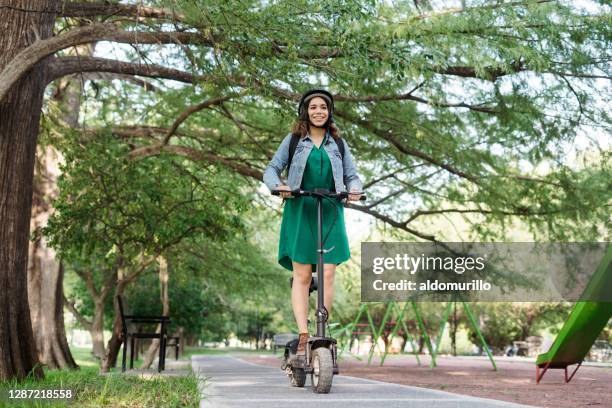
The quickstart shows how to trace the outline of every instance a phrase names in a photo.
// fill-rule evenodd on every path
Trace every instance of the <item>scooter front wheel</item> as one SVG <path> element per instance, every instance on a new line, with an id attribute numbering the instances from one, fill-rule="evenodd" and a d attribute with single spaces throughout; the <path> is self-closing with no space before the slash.
<path id="1" fill-rule="evenodd" d="M 297 387 L 304 387 L 306 380 L 306 374 L 304 369 L 302 368 L 291 368 L 290 378 L 292 386 Z"/>
<path id="2" fill-rule="evenodd" d="M 321 347 L 314 350 L 312 360 L 313 371 L 311 376 L 313 391 L 316 393 L 329 393 L 332 384 L 333 376 L 333 363 L 330 349 L 323 347 Z"/>

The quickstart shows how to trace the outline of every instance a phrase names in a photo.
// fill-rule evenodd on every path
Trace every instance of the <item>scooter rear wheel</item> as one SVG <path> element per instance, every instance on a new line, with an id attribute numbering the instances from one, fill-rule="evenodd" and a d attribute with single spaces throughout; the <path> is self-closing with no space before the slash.
<path id="1" fill-rule="evenodd" d="M 329 393 L 332 384 L 333 376 L 333 364 L 331 352 L 328 348 L 321 347 L 314 350 L 312 360 L 313 371 L 311 376 L 313 391 L 316 393 Z"/>
<path id="2" fill-rule="evenodd" d="M 292 386 L 297 387 L 304 387 L 306 380 L 306 374 L 304 369 L 302 368 L 291 368 L 291 371 L 290 378 Z"/>

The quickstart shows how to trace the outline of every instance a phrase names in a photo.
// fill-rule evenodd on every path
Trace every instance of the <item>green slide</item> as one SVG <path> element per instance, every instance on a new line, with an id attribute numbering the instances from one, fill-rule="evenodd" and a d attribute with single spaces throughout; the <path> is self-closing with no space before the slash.
<path id="1" fill-rule="evenodd" d="M 584 358 L 612 315 L 612 302 L 579 301 L 574 306 L 569 317 L 550 348 L 548 352 L 539 355 L 536 361 L 536 379 L 538 384 L 548 368 L 561 368 L 565 370 L 565 379 L 566 383 L 570 381 L 580 366 Z M 581 299 L 591 299 L 604 298 L 603 293 L 610 293 L 612 286 L 612 247 L 608 246 L 604 257 L 589 282 L 583 294 Z M 567 367 L 574 364 L 579 364 L 568 378 Z"/>

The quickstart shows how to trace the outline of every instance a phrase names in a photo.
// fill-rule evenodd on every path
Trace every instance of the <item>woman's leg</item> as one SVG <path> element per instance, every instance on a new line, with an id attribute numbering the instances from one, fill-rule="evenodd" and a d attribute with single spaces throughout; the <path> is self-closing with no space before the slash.
<path id="1" fill-rule="evenodd" d="M 331 315 L 331 312 L 334 294 L 334 279 L 336 267 L 336 264 L 324 264 L 324 282 L 325 280 L 324 289 L 324 305 L 328 312 L 328 316 Z"/>
<path id="2" fill-rule="evenodd" d="M 308 311 L 308 302 L 309 288 L 312 277 L 311 266 L 310 264 L 304 264 L 296 262 L 292 262 L 293 266 L 293 280 L 291 297 L 293 310 L 299 333 L 307 333 L 308 331 L 307 325 Z"/>

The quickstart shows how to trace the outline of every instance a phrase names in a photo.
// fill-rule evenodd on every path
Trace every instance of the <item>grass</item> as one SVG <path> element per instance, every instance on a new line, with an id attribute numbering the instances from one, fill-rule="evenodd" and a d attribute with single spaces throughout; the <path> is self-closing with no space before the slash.
<path id="1" fill-rule="evenodd" d="M 192 355 L 222 355 L 231 354 L 238 355 L 242 354 L 244 355 L 259 354 L 273 354 L 271 350 L 266 350 L 260 349 L 260 350 L 241 348 L 217 348 L 195 347 L 185 347 L 184 354 L 180 359 L 190 359 Z"/>
<path id="2" fill-rule="evenodd" d="M 50 403 L 45 401 L 10 402 L 7 407 L 56 407 L 67 406 L 90 407 L 195 407 L 199 406 L 200 397 L 198 387 L 198 380 L 193 373 L 184 377 L 158 377 L 146 378 L 130 375 L 124 375 L 117 369 L 106 375 L 100 375 L 98 364 L 91 355 L 89 349 L 73 348 L 72 352 L 75 359 L 80 366 L 80 370 L 49 370 L 45 368 L 45 378 L 39 381 L 29 378 L 21 382 L 5 382 L 0 384 L 0 406 L 7 402 L 6 398 L 10 389 L 71 389 L 75 396 L 72 402 L 63 401 Z"/>

